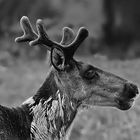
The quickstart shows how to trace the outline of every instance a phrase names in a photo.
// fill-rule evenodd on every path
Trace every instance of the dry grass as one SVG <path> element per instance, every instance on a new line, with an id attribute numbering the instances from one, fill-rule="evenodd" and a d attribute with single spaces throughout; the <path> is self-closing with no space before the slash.
<path id="1" fill-rule="evenodd" d="M 75 123 L 71 136 L 71 140 L 139 140 L 140 136 L 140 103 L 140 99 L 138 99 L 134 107 L 128 111 L 124 112 L 116 109 L 108 108 L 95 107 L 94 110 L 85 111 L 79 114 Z M 27 98 L 33 95 L 39 87 L 44 80 L 45 79 L 48 67 L 45 63 L 32 62 L 32 63 L 25 64 L 22 62 L 18 65 L 13 67 L 7 68 L 0 67 L 0 104 L 11 106 L 11 105 L 15 106 L 23 102 Z M 131 80 L 140 85 L 140 59 L 129 61 L 110 61 L 105 59 L 99 58 L 90 58 L 79 58 L 85 61 L 91 63 L 101 68 L 119 75 Z"/>

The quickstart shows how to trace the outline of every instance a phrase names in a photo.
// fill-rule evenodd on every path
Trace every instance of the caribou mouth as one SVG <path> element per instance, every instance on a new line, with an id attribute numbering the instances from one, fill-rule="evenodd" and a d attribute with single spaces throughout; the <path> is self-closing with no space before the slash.
<path id="1" fill-rule="evenodd" d="M 133 98 L 134 99 L 126 100 L 118 100 L 116 101 L 118 105 L 118 109 L 123 110 L 128 110 L 133 106 L 135 99 Z"/>
<path id="2" fill-rule="evenodd" d="M 124 91 L 120 94 L 121 96 L 116 100 L 117 104 L 117 107 L 121 110 L 126 110 L 130 109 L 133 105 L 135 100 L 138 96 L 139 94 L 139 90 L 137 86 L 131 83 L 126 83 L 124 87 Z"/>

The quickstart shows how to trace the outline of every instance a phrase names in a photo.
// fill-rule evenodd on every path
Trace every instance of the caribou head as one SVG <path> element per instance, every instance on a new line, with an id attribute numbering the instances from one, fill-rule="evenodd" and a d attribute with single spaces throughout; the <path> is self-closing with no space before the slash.
<path id="1" fill-rule="evenodd" d="M 62 94 L 68 98 L 67 102 L 68 101 L 72 102 L 77 108 L 81 106 L 86 106 L 91 107 L 96 105 L 101 106 L 108 106 L 115 107 L 122 110 L 127 110 L 133 105 L 134 99 L 138 93 L 138 89 L 136 85 L 126 80 L 108 72 L 106 72 L 94 66 L 74 59 L 74 54 L 81 43 L 85 40 L 88 35 L 88 30 L 83 27 L 80 28 L 75 38 L 71 43 L 69 38 L 74 36 L 73 30 L 67 27 L 63 27 L 63 35 L 62 39 L 60 43 L 53 41 L 49 38 L 46 32 L 45 27 L 42 20 L 38 19 L 36 23 L 37 33 L 33 30 L 31 23 L 27 17 L 22 17 L 20 22 L 24 35 L 15 39 L 16 42 L 29 42 L 30 46 L 38 45 L 42 45 L 47 48 L 50 53 L 51 72 L 50 73 L 54 75 L 52 77 L 56 84 L 57 89 Z"/>

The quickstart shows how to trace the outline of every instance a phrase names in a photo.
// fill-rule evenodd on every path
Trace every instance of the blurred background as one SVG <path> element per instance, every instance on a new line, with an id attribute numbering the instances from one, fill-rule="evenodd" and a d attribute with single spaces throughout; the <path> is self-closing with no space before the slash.
<path id="1" fill-rule="evenodd" d="M 47 63 L 47 52 L 46 48 L 37 46 L 31 47 L 27 44 L 16 44 L 14 41 L 15 37 L 20 36 L 22 33 L 19 23 L 20 18 L 24 15 L 29 17 L 34 27 L 35 27 L 35 23 L 38 18 L 43 19 L 48 33 L 51 38 L 56 41 L 60 41 L 62 34 L 62 28 L 65 26 L 71 27 L 76 33 L 80 26 L 84 26 L 89 29 L 90 35 L 81 46 L 78 50 L 76 57 L 81 60 L 92 64 L 102 69 L 113 73 L 119 75 L 132 81 L 139 86 L 140 84 L 140 9 L 140 1 L 136 0 L 40 0 L 21 0 L 23 1 L 15 0 L 0 0 L 0 75 L 0 104 L 11 106 L 16 106 L 22 103 L 26 99 L 34 94 L 43 82 L 49 67 Z M 73 140 L 139 140 L 140 136 L 140 99 L 138 99 L 134 107 L 128 111 L 124 112 L 116 109 L 96 107 L 94 110 L 84 111 L 78 114 L 77 120 L 75 122 L 70 139 Z"/>

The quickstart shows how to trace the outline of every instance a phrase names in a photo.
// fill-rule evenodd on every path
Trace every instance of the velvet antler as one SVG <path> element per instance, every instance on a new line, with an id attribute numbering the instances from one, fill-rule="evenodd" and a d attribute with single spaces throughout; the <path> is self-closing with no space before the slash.
<path id="1" fill-rule="evenodd" d="M 72 58 L 75 52 L 80 45 L 85 39 L 88 35 L 88 30 L 83 27 L 80 28 L 75 39 L 74 40 L 71 44 L 66 45 L 63 43 L 62 42 L 58 43 L 54 41 L 50 40 L 47 34 L 43 23 L 41 19 L 37 20 L 36 24 L 37 32 L 39 33 L 36 33 L 33 29 L 31 24 L 28 18 L 28 17 L 23 16 L 20 21 L 20 24 L 23 31 L 24 32 L 23 36 L 19 37 L 14 40 L 17 42 L 24 42 L 29 41 L 30 46 L 39 45 L 43 45 L 47 46 L 48 50 L 51 50 L 55 48 L 61 50 L 64 54 L 66 58 L 67 59 L 68 59 Z M 65 27 L 63 32 L 65 31 L 67 27 Z"/>
<path id="2" fill-rule="evenodd" d="M 33 29 L 31 24 L 28 18 L 29 17 L 23 16 L 20 21 L 20 25 L 22 29 L 24 34 L 23 35 L 23 36 L 19 37 L 18 36 L 15 40 L 15 42 L 21 43 L 19 42 L 25 42 L 35 40 L 33 39 L 37 38 L 37 34 L 36 33 Z"/>

